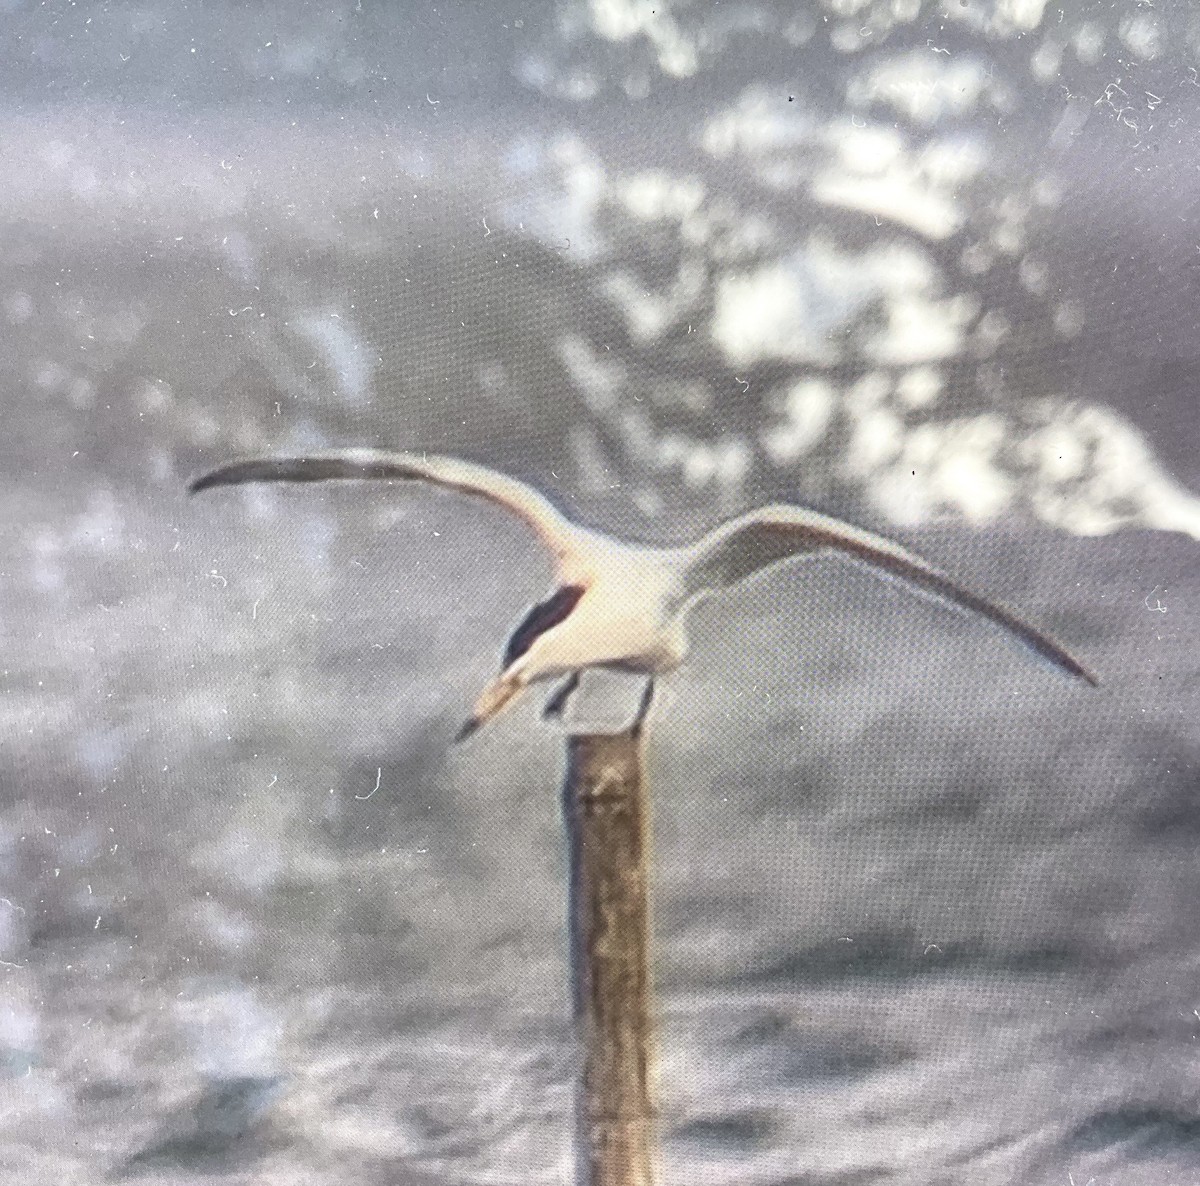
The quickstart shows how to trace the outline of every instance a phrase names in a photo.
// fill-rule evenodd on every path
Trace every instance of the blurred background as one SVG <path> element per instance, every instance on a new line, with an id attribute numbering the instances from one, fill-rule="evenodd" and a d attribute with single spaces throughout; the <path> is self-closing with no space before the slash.
<path id="1" fill-rule="evenodd" d="M 651 722 L 663 1182 L 792 1186 L 1200 1183 L 1199 562 L 1200 10 L 1183 0 L 948 0 L 531 0 L 525 3 L 0 3 L 0 714 L 0 1168 L 14 1182 L 451 1186 L 570 1182 L 573 1066 L 567 990 L 561 736 L 526 703 L 460 749 L 447 746 L 515 623 L 551 580 L 538 545 L 504 513 L 436 492 L 380 486 L 246 488 L 187 500 L 188 477 L 237 453 L 329 445 L 381 445 L 463 453 L 537 482 L 584 523 L 648 540 L 678 542 L 762 500 L 800 501 L 886 532 L 1050 629 L 1101 674 L 1100 691 L 1069 685 L 970 623 L 829 559 L 782 568 L 696 613 L 693 662 L 664 684 Z"/>

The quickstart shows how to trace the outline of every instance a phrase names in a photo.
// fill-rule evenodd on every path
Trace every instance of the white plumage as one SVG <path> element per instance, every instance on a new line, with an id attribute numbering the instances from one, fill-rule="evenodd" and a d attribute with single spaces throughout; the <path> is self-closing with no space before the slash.
<path id="1" fill-rule="evenodd" d="M 831 549 L 860 560 L 1001 628 L 1020 643 L 1067 674 L 1095 685 L 1096 678 L 1058 643 L 1005 608 L 971 592 L 896 543 L 798 505 L 767 505 L 723 524 L 691 545 L 673 548 L 646 547 L 620 541 L 570 522 L 544 495 L 512 477 L 461 459 L 368 449 L 325 451 L 296 456 L 257 457 L 231 462 L 193 481 L 192 492 L 222 485 L 267 481 L 320 481 L 338 479 L 421 480 L 489 499 L 509 509 L 531 526 L 555 558 L 556 590 L 528 612 L 509 640 L 501 673 L 485 690 L 460 735 L 461 739 L 491 718 L 531 683 L 566 676 L 566 681 L 547 705 L 547 714 L 559 714 L 583 671 L 601 666 L 651 675 L 636 724 L 640 724 L 649 705 L 654 676 L 673 670 L 687 657 L 686 614 L 699 599 L 728 587 L 775 563 Z"/>

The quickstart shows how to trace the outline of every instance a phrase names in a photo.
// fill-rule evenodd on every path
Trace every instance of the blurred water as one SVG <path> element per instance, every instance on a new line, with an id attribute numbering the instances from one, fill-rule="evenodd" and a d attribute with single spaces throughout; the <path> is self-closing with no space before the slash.
<path id="1" fill-rule="evenodd" d="M 560 739 L 528 703 L 458 750 L 447 743 L 551 569 L 521 528 L 497 512 L 430 492 L 317 487 L 183 497 L 189 475 L 236 452 L 339 442 L 463 450 L 541 482 L 587 523 L 673 541 L 761 499 L 801 498 L 895 531 L 933 560 L 1051 628 L 1101 673 L 1098 693 L 1066 684 L 957 617 L 829 560 L 774 573 L 697 612 L 695 659 L 661 689 L 650 728 L 664 1182 L 1151 1184 L 1200 1181 L 1196 927 L 1197 737 L 1194 268 L 1188 188 L 1197 110 L 1184 57 L 1146 11 L 1112 16 L 1002 4 L 914 14 L 667 5 L 659 26 L 637 5 L 595 3 L 446 17 L 385 11 L 216 8 L 165 30 L 149 16 L 89 9 L 98 42 L 78 50 L 40 9 L 15 4 L 2 18 L 35 49 L 10 54 L 0 215 L 0 643 L 0 1075 L 0 1167 L 30 1183 L 555 1183 L 569 1181 L 573 1054 L 568 1014 Z M 840 30 L 871 28 L 887 47 L 874 56 L 839 48 Z M 462 44 L 489 47 L 460 67 Z"/>

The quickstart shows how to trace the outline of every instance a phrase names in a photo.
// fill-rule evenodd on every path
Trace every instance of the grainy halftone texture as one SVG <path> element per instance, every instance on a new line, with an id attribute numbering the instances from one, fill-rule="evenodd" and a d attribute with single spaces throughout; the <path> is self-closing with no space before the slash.
<path id="1" fill-rule="evenodd" d="M 174 1186 L 520 1186 L 570 1182 L 573 1063 L 567 967 L 562 738 L 529 701 L 458 749 L 447 745 L 528 608 L 549 593 L 550 566 L 526 530 L 499 510 L 425 490 L 339 485 L 183 493 L 190 477 L 237 454 L 351 444 L 461 453 L 534 481 L 586 524 L 657 542 L 679 542 L 758 502 L 795 500 L 883 531 L 1062 638 L 1101 675 L 1096 692 L 1057 678 L 987 632 L 851 567 L 823 559 L 772 572 L 696 612 L 692 662 L 662 685 L 649 721 L 663 1181 L 673 1186 L 1200 1183 L 1197 979 L 1200 513 L 1194 185 L 1200 117 L 1195 24 L 1186 5 L 730 3 L 608 0 L 482 6 L 146 3 L 133 7 L 4 5 L 0 78 L 0 1020 L 0 1177 L 34 1186 L 134 1181 Z M 626 718 L 640 691 L 585 678 L 577 727 Z"/>

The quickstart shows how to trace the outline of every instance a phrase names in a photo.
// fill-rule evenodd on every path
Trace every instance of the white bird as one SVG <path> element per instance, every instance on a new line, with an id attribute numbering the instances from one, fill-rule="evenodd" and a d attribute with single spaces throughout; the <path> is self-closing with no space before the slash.
<path id="1" fill-rule="evenodd" d="M 767 505 L 728 521 L 689 546 L 663 548 L 630 544 L 571 523 L 543 494 L 509 476 L 464 460 L 371 449 L 350 449 L 289 456 L 264 456 L 232 461 L 192 481 L 192 493 L 222 485 L 268 481 L 306 482 L 338 479 L 421 480 L 488 499 L 510 510 L 531 526 L 555 558 L 555 587 L 551 594 L 530 609 L 508 639 L 500 674 L 484 690 L 457 739 L 463 739 L 493 717 L 532 683 L 567 677 L 545 706 L 546 716 L 560 716 L 583 671 L 592 668 L 616 669 L 650 676 L 634 726 L 639 728 L 652 700 L 654 677 L 676 669 L 688 655 L 687 612 L 699 601 L 783 560 L 830 550 L 850 556 L 999 627 L 1032 652 L 1069 675 L 1095 686 L 1098 680 L 1061 645 L 1007 609 L 965 589 L 914 554 L 887 539 L 809 509 L 791 505 Z"/>

